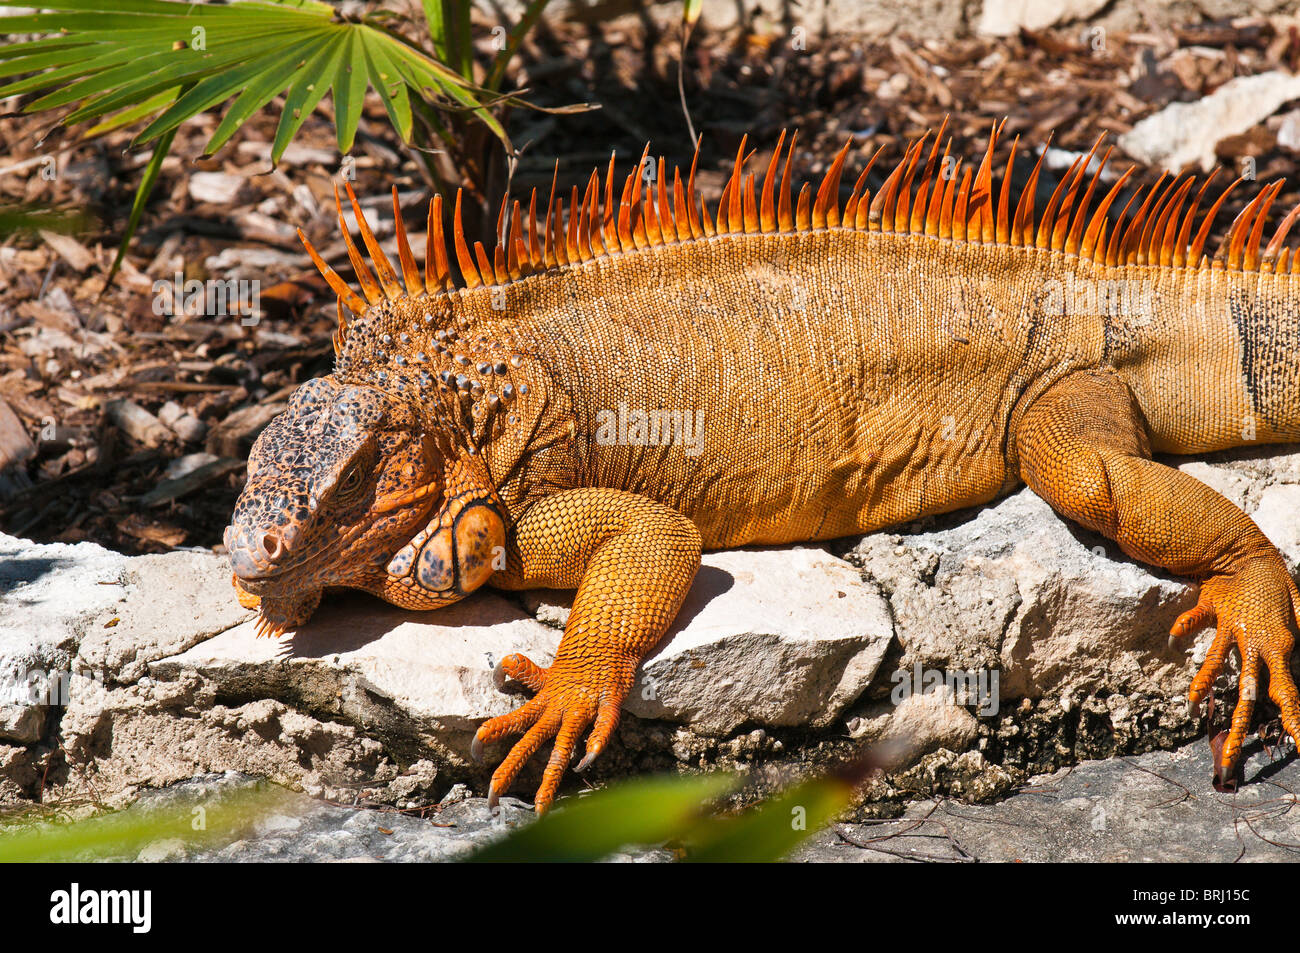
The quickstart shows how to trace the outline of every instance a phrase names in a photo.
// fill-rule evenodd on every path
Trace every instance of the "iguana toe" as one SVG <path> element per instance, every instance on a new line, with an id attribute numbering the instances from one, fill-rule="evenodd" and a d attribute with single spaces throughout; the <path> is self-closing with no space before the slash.
<path id="1" fill-rule="evenodd" d="M 547 670 L 539 667 L 526 657 L 518 653 L 512 653 L 502 658 L 493 669 L 494 686 L 499 690 L 504 688 L 507 678 L 512 678 L 522 683 L 534 692 L 540 691 L 546 682 Z"/>

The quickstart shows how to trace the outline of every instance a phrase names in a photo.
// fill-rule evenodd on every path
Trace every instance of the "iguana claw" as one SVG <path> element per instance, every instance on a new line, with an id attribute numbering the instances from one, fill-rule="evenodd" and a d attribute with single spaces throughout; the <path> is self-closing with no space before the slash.
<path id="1" fill-rule="evenodd" d="M 1279 557 L 1251 559 L 1232 572 L 1210 577 L 1202 585 L 1198 604 L 1177 619 L 1171 631 L 1175 637 L 1188 636 L 1209 623 L 1217 623 L 1217 633 L 1189 691 L 1189 707 L 1194 710 L 1212 693 L 1213 684 L 1222 670 L 1229 649 L 1236 644 L 1241 662 L 1238 700 L 1221 751 L 1219 772 L 1226 783 L 1236 775 L 1241 751 L 1257 699 L 1261 661 L 1269 674 L 1269 697 L 1279 706 L 1284 729 L 1300 747 L 1300 695 L 1290 673 L 1289 660 L 1294 643 L 1293 629 L 1300 620 L 1300 593 Z"/>

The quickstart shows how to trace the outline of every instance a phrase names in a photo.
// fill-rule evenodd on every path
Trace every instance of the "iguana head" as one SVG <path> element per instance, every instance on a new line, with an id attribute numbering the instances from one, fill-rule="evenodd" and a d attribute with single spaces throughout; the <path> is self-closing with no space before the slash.
<path id="1" fill-rule="evenodd" d="M 224 537 L 238 587 L 260 599 L 260 630 L 279 635 L 306 622 L 327 586 L 363 588 L 407 608 L 434 608 L 456 601 L 483 582 L 499 564 L 504 532 L 499 507 L 475 459 L 458 450 L 447 433 L 426 426 L 415 404 L 378 388 L 326 378 L 311 379 L 294 393 L 285 412 L 271 422 L 252 446 L 246 483 Z"/>

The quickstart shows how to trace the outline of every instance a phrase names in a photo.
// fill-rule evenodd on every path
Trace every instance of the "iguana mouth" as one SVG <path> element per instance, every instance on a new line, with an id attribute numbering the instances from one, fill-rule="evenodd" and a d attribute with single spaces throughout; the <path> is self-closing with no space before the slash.
<path id="1" fill-rule="evenodd" d="M 236 571 L 235 576 L 243 587 L 251 593 L 258 595 L 266 595 L 268 591 L 268 584 L 276 582 L 290 570 L 286 569 L 272 573 L 246 575 Z"/>
<path id="2" fill-rule="evenodd" d="M 337 537 L 326 546 L 290 565 L 266 566 L 244 547 L 231 547 L 232 527 L 226 527 L 226 545 L 235 575 L 249 592 L 259 595 L 267 595 L 268 584 L 283 580 L 301 570 L 315 568 L 321 561 L 334 554 L 348 539 L 347 535 Z"/>

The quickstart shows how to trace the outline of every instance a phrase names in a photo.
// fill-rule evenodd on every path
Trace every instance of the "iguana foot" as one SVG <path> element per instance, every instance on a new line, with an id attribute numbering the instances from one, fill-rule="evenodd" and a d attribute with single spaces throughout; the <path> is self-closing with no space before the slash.
<path id="1" fill-rule="evenodd" d="M 1212 693 L 1213 684 L 1221 671 L 1230 647 L 1236 643 L 1241 661 L 1238 698 L 1227 737 L 1222 747 L 1218 775 L 1225 783 L 1236 776 L 1239 755 L 1249 727 L 1257 696 L 1261 662 L 1268 668 L 1269 696 L 1280 709 L 1283 727 L 1300 748 L 1300 695 L 1290 672 L 1289 661 L 1294 642 L 1293 630 L 1300 621 L 1300 593 L 1280 557 L 1258 557 L 1245 562 L 1235 571 L 1210 577 L 1202 583 L 1198 604 L 1177 619 L 1170 633 L 1176 637 L 1186 636 L 1211 623 L 1217 624 L 1216 636 L 1189 690 L 1189 706 L 1195 707 Z"/>
<path id="2" fill-rule="evenodd" d="M 502 792 L 507 790 L 525 763 L 551 738 L 556 739 L 535 799 L 535 809 L 543 814 L 555 799 L 559 783 L 583 732 L 591 726 L 585 755 L 576 770 L 584 770 L 606 745 L 617 724 L 622 703 L 633 683 L 636 660 L 616 652 L 592 653 L 589 647 L 586 655 L 569 658 L 558 657 L 553 665 L 543 669 L 522 655 L 513 654 L 502 659 L 493 675 L 500 688 L 507 674 L 538 693 L 530 701 L 509 714 L 488 720 L 478 729 L 471 747 L 471 756 L 481 761 L 483 745 L 513 734 L 524 733 L 492 776 L 489 792 L 489 806 L 495 807 Z"/>

